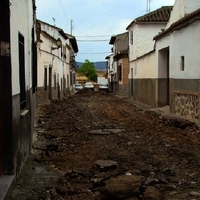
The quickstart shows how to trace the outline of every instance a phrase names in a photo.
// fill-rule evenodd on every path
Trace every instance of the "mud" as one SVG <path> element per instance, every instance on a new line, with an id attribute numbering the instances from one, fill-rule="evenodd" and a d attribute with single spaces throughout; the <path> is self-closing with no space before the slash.
<path id="1" fill-rule="evenodd" d="M 125 99 L 114 96 L 111 94 L 88 91 L 81 91 L 72 96 L 68 97 L 61 101 L 54 101 L 50 104 L 39 107 L 37 113 L 37 123 L 35 130 L 33 149 L 32 153 L 17 182 L 11 194 L 8 199 L 17 200 L 60 200 L 64 199 L 68 200 L 129 199 L 146 199 L 181 200 L 198 199 L 200 196 L 200 173 L 199 169 L 200 163 L 200 144 L 198 127 L 193 122 L 177 119 L 172 119 L 166 118 L 155 112 L 142 109 L 134 105 Z"/>

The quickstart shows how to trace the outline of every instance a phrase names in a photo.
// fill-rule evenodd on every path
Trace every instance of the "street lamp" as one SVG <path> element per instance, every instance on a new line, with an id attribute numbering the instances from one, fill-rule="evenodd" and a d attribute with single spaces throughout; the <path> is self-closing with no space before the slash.
<path id="1" fill-rule="evenodd" d="M 57 47 L 51 47 L 51 50 L 59 49 L 61 47 L 62 43 L 61 39 L 59 37 L 56 41 L 56 43 Z"/>

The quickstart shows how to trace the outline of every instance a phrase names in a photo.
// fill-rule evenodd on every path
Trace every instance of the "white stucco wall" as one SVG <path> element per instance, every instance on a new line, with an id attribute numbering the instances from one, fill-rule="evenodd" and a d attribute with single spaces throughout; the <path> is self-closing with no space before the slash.
<path id="1" fill-rule="evenodd" d="M 153 37 L 158 34 L 161 30 L 161 29 L 165 28 L 166 23 L 165 25 L 164 23 L 162 24 L 134 24 L 131 28 L 130 26 L 129 33 L 132 29 L 133 33 L 133 44 L 131 45 L 129 41 L 129 46 L 130 50 L 129 53 L 129 57 L 130 61 L 132 61 L 141 56 L 153 50 L 154 48 L 154 44 Z"/>
<path id="2" fill-rule="evenodd" d="M 170 78 L 191 79 L 199 79 L 200 77 L 200 72 L 199 68 L 200 58 L 199 53 L 200 45 L 199 40 L 200 26 L 200 22 L 196 20 L 196 22 L 185 28 L 178 31 L 173 32 L 171 36 L 170 43 L 170 65 L 171 67 Z M 185 70 L 181 72 L 181 66 L 180 62 L 181 56 L 185 56 Z"/>
<path id="3" fill-rule="evenodd" d="M 181 18 L 185 16 L 185 14 L 187 14 L 192 12 L 200 8 L 200 0 L 176 0 L 172 11 L 171 14 L 169 21 L 166 27 L 167 28 L 173 23 L 180 19 Z"/>
<path id="4" fill-rule="evenodd" d="M 156 42 L 156 58 L 157 62 L 156 63 L 157 67 L 155 68 L 159 68 L 158 72 L 159 70 L 158 78 L 166 78 L 166 75 L 165 68 L 161 68 L 162 63 L 159 63 L 159 51 L 165 48 L 169 47 L 169 78 L 180 79 L 200 79 L 200 72 L 199 68 L 200 58 L 199 53 L 200 45 L 197 41 L 199 40 L 200 25 L 200 21 L 196 21 L 196 22 L 178 31 L 175 31 L 168 36 L 163 38 Z M 185 63 L 185 67 L 184 71 L 181 71 L 181 56 L 184 56 Z"/>
<path id="5" fill-rule="evenodd" d="M 114 54 L 110 55 L 108 59 L 107 58 L 108 66 L 108 78 L 111 82 L 111 75 L 113 68 L 113 55 Z"/>
<path id="6" fill-rule="evenodd" d="M 111 71 L 113 68 L 113 54 L 111 55 L 110 56 L 108 60 L 108 67 Z"/>
<path id="7" fill-rule="evenodd" d="M 67 81 L 67 75 L 70 79 L 70 64 L 69 66 L 70 59 L 70 55 L 69 50 L 70 49 L 66 48 L 66 60 L 63 60 L 63 58 L 61 58 L 61 48 L 57 49 L 51 50 L 51 47 L 56 47 L 56 44 L 53 43 L 49 37 L 42 33 L 43 34 L 40 34 L 41 39 L 43 42 L 39 44 L 38 53 L 38 87 L 44 87 L 44 72 L 45 66 L 47 69 L 47 77 L 50 77 L 49 76 L 49 67 L 52 67 L 52 88 L 54 85 L 54 80 L 53 78 L 55 74 L 56 76 L 56 81 L 61 87 L 61 78 L 63 82 L 63 76 L 64 74 Z M 65 46 L 66 44 L 70 45 L 69 39 L 65 39 L 58 31 L 57 29 L 48 25 L 44 23 L 41 23 L 41 30 L 45 31 L 50 35 L 56 39 L 59 38 L 61 39 L 63 45 Z M 47 78 L 47 85 L 49 85 L 49 79 Z M 66 86 L 68 86 L 68 83 L 66 83 Z"/>
<path id="8" fill-rule="evenodd" d="M 160 56 L 159 52 L 164 50 L 165 49 L 169 48 L 169 56 L 171 56 L 171 51 L 169 46 L 170 44 L 170 39 L 171 37 L 169 36 L 167 36 L 163 38 L 156 42 L 156 56 L 155 54 L 156 60 L 155 66 L 156 70 L 156 78 L 166 78 L 167 76 L 167 74 L 166 69 L 167 71 L 165 64 L 166 64 L 165 62 L 163 66 L 163 60 L 158 57 Z M 169 70 L 170 71 L 174 69 L 170 69 L 171 68 L 171 64 L 169 60 Z"/>
<path id="9" fill-rule="evenodd" d="M 137 37 L 136 37 L 138 34 L 137 24 L 136 24 L 132 26 L 131 26 L 129 30 L 129 61 L 131 61 L 135 59 L 136 57 L 136 52 L 137 48 L 136 50 Z M 132 37 L 132 40 L 133 41 L 131 45 L 131 36 L 130 32 L 132 31 L 133 32 L 132 35 L 133 39 Z"/>
<path id="10" fill-rule="evenodd" d="M 139 79 L 152 79 L 157 77 L 156 60 L 156 53 L 154 52 L 151 53 L 145 56 L 140 59 L 137 59 L 137 60 L 130 63 L 129 80 L 130 78 Z M 133 70 L 133 77 L 131 77 L 131 67 Z"/>
<path id="11" fill-rule="evenodd" d="M 161 50 L 159 49 L 163 49 L 169 46 L 170 41 L 170 37 L 169 36 L 165 36 L 167 37 L 164 37 L 158 40 L 155 45 L 156 49 L 156 51 Z"/>
<path id="12" fill-rule="evenodd" d="M 12 75 L 12 95 L 18 94 L 20 93 L 19 76 L 19 64 L 18 43 L 18 33 L 20 33 L 23 35 L 25 42 L 25 74 L 26 90 L 30 89 L 32 86 L 32 68 L 31 63 L 32 51 L 31 40 L 32 34 L 31 34 L 33 23 L 33 18 L 32 1 L 22 0 L 18 1 L 10 0 L 11 5 L 10 8 L 11 14 L 10 18 L 11 30 L 11 53 Z"/>

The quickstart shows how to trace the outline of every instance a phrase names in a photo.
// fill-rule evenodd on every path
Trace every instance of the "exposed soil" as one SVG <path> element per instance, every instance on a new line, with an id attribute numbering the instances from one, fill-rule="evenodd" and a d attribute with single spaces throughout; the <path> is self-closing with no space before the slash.
<path id="1" fill-rule="evenodd" d="M 65 199 L 70 200 L 127 199 L 132 200 L 142 199 L 155 200 L 159 199 L 170 200 L 183 200 L 196 199 L 200 198 L 200 144 L 198 127 L 194 123 L 177 119 L 167 119 L 155 112 L 139 108 L 129 102 L 125 99 L 114 96 L 110 94 L 88 91 L 81 91 L 61 101 L 55 101 L 48 105 L 41 106 L 38 110 L 37 117 L 37 122 L 33 151 L 30 158 L 21 174 L 15 187 L 8 199 L 27 200 L 57 200 Z M 120 183 L 113 183 L 114 180 L 123 175 L 127 176 L 121 179 Z M 125 185 L 129 184 L 124 190 L 123 180 Z M 126 177 L 130 178 L 131 184 L 130 184 Z"/>

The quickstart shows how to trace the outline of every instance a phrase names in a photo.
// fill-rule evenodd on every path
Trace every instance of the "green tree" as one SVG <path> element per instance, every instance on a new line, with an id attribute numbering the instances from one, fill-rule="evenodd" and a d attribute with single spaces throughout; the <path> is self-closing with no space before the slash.
<path id="1" fill-rule="evenodd" d="M 95 67 L 93 62 L 88 61 L 90 60 L 85 60 L 85 61 L 82 65 L 78 70 L 78 74 L 79 73 L 87 77 L 88 79 L 96 82 L 97 80 L 97 76 Z"/>

